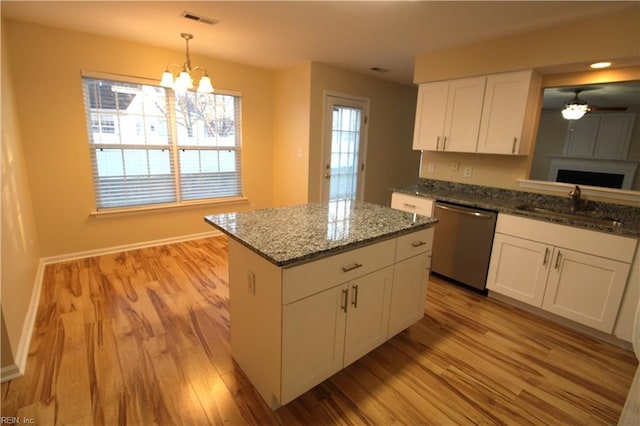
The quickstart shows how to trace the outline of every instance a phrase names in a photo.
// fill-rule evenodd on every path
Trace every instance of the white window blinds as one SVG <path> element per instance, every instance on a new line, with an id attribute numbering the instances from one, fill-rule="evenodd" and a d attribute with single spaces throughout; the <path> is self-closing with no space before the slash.
<path id="1" fill-rule="evenodd" d="M 194 92 L 178 93 L 158 86 L 99 78 L 83 77 L 84 99 L 97 205 L 97 210 L 160 204 L 176 204 L 197 200 L 242 196 L 240 99 L 239 95 L 222 93 L 204 94 Z"/>

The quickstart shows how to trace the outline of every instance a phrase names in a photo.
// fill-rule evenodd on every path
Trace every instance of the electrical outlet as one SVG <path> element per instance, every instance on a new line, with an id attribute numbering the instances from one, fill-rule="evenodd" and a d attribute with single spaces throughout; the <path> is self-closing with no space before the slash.
<path id="1" fill-rule="evenodd" d="M 472 167 L 468 166 L 464 168 L 464 177 L 469 178 L 472 176 Z"/>
<path id="2" fill-rule="evenodd" d="M 458 172 L 460 164 L 460 162 L 458 161 L 452 161 L 451 164 L 451 171 L 454 172 Z"/>
<path id="3" fill-rule="evenodd" d="M 434 172 L 435 170 L 435 164 L 433 163 L 428 163 L 428 172 Z"/>

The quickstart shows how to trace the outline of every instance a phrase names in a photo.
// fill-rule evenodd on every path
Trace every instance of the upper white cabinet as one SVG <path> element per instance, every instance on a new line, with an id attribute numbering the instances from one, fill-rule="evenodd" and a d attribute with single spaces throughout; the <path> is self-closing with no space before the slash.
<path id="1" fill-rule="evenodd" d="M 478 139 L 478 131 L 482 109 L 482 100 L 484 93 L 485 77 L 479 77 L 425 84 L 421 84 L 418 90 L 418 105 L 414 137 L 414 149 L 421 149 L 433 151 L 475 152 Z"/>
<path id="2" fill-rule="evenodd" d="M 420 85 L 414 137 L 414 149 L 457 152 L 475 152 L 482 110 L 482 106 L 486 77 L 480 77 L 432 83 Z"/>
<path id="3" fill-rule="evenodd" d="M 482 153 L 524 155 L 529 154 L 529 148 L 534 131 L 536 112 L 540 94 L 540 81 L 532 70 L 487 76 L 482 117 L 477 148 L 477 152 Z"/>
<path id="4" fill-rule="evenodd" d="M 612 333 L 629 274 L 630 266 L 637 244 L 635 239 L 501 214 L 498 218 L 487 282 L 488 289 L 604 332 Z"/>
<path id="5" fill-rule="evenodd" d="M 627 159 L 635 118 L 635 113 L 591 113 L 578 120 L 573 120 L 569 123 L 564 152 L 565 156 L 605 159 Z"/>
<path id="6" fill-rule="evenodd" d="M 540 96 L 540 80 L 532 70 L 510 73 L 421 84 L 419 88 L 414 135 L 413 148 L 419 150 L 454 152 L 470 152 L 523 155 L 528 153 L 535 123 L 535 114 Z"/>

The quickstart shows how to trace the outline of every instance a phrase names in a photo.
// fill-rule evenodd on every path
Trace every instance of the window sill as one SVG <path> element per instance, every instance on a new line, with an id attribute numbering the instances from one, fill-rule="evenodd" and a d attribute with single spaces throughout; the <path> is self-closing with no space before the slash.
<path id="1" fill-rule="evenodd" d="M 206 206 L 215 206 L 239 204 L 248 204 L 249 202 L 248 198 L 242 197 L 233 197 L 229 198 L 224 198 L 213 200 L 207 200 L 188 202 L 180 204 L 167 204 L 148 206 L 143 206 L 127 208 L 117 208 L 94 211 L 89 214 L 90 217 L 102 218 L 103 217 L 113 217 L 135 215 L 155 212 L 181 210 L 199 208 Z"/>

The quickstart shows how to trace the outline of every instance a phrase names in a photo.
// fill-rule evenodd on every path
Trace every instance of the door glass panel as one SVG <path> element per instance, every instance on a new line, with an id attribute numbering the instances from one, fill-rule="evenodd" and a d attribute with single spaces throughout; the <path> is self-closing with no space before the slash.
<path id="1" fill-rule="evenodd" d="M 332 130 L 330 176 L 329 201 L 352 199 L 356 199 L 358 166 L 361 116 L 362 112 L 359 108 L 340 106 L 334 106 L 332 120 Z"/>

